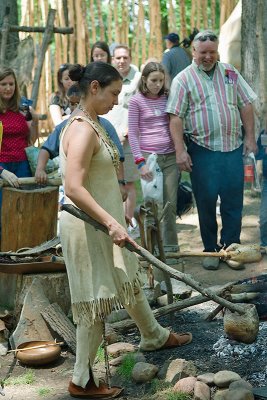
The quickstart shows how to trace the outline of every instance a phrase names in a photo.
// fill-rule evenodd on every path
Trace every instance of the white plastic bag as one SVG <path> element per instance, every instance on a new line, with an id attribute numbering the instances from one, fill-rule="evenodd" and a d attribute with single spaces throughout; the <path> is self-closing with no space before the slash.
<path id="1" fill-rule="evenodd" d="M 141 179 L 141 184 L 143 195 L 144 201 L 154 200 L 158 203 L 163 203 L 163 175 L 161 170 L 157 162 L 157 154 L 153 153 L 152 152 L 147 159 L 146 164 L 150 172 L 152 172 L 153 178 L 151 181 L 146 181 L 148 180 Z"/>

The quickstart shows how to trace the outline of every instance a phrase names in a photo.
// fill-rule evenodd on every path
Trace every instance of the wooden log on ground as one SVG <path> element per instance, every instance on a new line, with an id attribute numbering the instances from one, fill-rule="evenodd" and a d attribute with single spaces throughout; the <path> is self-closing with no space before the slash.
<path id="1" fill-rule="evenodd" d="M 2 232 L 1 243 L 1 251 L 15 251 L 21 248 L 37 246 L 55 237 L 57 230 L 58 196 L 58 188 L 52 187 L 46 187 L 41 189 L 29 190 L 22 190 L 14 188 L 3 188 L 3 201 L 1 217 Z"/>
<path id="2" fill-rule="evenodd" d="M 199 295 L 191 298 L 179 301 L 152 311 L 156 319 L 171 313 L 199 304 L 209 301 L 211 300 L 205 296 Z M 119 332 L 123 333 L 131 329 L 136 328 L 135 322 L 131 319 L 127 319 L 122 321 L 116 322 L 111 324 L 112 328 Z M 233 283 L 231 283 L 219 288 L 221 289 L 213 290 L 219 295 L 223 295 L 226 291 L 231 289 Z"/>
<path id="3" fill-rule="evenodd" d="M 57 333 L 61 336 L 68 345 L 73 353 L 76 354 L 76 328 L 67 317 L 64 313 L 61 308 L 57 303 L 51 304 L 42 311 L 41 314 L 50 327 Z"/>

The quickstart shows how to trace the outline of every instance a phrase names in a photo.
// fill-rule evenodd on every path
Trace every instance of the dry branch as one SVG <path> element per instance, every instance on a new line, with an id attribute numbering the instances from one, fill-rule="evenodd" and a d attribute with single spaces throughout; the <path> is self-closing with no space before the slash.
<path id="1" fill-rule="evenodd" d="M 129 251 L 134 252 L 142 256 L 149 262 L 161 270 L 161 271 L 166 272 L 173 278 L 182 281 L 210 299 L 222 305 L 227 308 L 232 312 L 236 312 L 241 315 L 245 314 L 246 310 L 241 306 L 232 303 L 220 297 L 213 292 L 209 289 L 203 287 L 200 283 L 196 281 L 189 275 L 175 270 L 156 258 L 151 253 L 140 246 L 136 248 L 130 243 L 126 241 L 125 246 Z M 84 212 L 76 207 L 72 205 L 68 204 L 63 204 L 62 209 L 68 212 L 78 218 L 90 224 L 96 228 L 107 234 L 108 234 L 107 228 L 102 225 L 96 221 Z"/>

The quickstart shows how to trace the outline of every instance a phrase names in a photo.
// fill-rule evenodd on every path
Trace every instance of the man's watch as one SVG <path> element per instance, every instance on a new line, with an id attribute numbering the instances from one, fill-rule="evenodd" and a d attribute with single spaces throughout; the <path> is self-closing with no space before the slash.
<path id="1" fill-rule="evenodd" d="M 125 181 L 127 180 L 121 179 L 118 180 L 119 185 L 125 186 L 127 182 Z"/>

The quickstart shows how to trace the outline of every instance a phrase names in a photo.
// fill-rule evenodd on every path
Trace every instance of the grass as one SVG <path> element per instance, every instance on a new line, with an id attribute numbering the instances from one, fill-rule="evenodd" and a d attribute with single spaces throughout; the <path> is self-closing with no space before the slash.
<path id="1" fill-rule="evenodd" d="M 104 362 L 105 359 L 104 350 L 102 346 L 99 346 L 99 347 L 97 351 L 96 358 L 96 362 L 95 360 L 96 364 L 98 362 Z"/>
<path id="2" fill-rule="evenodd" d="M 25 373 L 24 374 L 17 377 L 10 377 L 5 381 L 5 385 L 29 385 L 35 382 L 35 375 L 34 371 L 30 369 Z"/>
<path id="3" fill-rule="evenodd" d="M 166 400 L 191 400 L 192 398 L 192 396 L 186 393 L 180 392 L 171 392 L 167 394 Z"/>
<path id="4" fill-rule="evenodd" d="M 124 358 L 121 365 L 119 366 L 117 371 L 120 376 L 126 379 L 130 379 L 132 374 L 132 371 L 136 362 L 135 359 L 135 357 L 131 354 L 127 354 Z"/>
<path id="5" fill-rule="evenodd" d="M 168 389 L 171 387 L 171 384 L 162 380 L 157 379 L 153 379 L 151 383 L 151 393 L 152 395 L 157 393 L 158 392 Z"/>
<path id="6" fill-rule="evenodd" d="M 50 394 L 52 390 L 48 388 L 44 387 L 40 388 L 39 387 L 38 392 L 37 390 L 39 396 L 45 397 Z"/>

